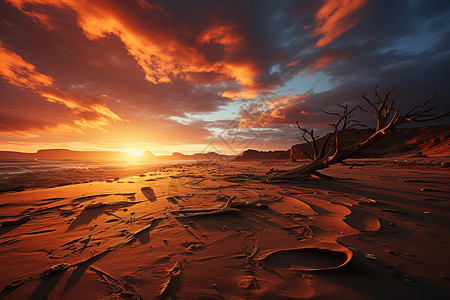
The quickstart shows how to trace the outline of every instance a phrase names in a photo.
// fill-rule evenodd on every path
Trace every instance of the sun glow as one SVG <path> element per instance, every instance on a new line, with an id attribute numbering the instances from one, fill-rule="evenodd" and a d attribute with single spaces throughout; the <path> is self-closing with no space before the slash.
<path id="1" fill-rule="evenodd" d="M 132 156 L 137 157 L 142 157 L 143 153 L 145 152 L 143 151 L 135 150 L 131 150 L 127 152 Z"/>

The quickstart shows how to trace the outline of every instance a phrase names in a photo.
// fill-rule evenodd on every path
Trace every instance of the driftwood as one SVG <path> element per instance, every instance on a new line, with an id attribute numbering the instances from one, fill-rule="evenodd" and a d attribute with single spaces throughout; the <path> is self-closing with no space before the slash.
<path id="1" fill-rule="evenodd" d="M 106 283 L 112 288 L 112 294 L 121 298 L 138 299 L 145 299 L 137 293 L 135 288 L 130 284 L 121 280 L 117 279 L 109 274 L 94 267 L 90 266 L 89 269 L 94 272 Z"/>
<path id="2" fill-rule="evenodd" d="M 378 93 L 378 84 L 375 88 L 376 100 L 371 100 L 367 97 L 365 91 L 362 96 L 363 100 L 360 104 L 350 109 L 347 105 L 338 105 L 343 111 L 339 113 L 329 112 L 322 110 L 324 113 L 337 117 L 337 122 L 329 125 L 333 126 L 333 132 L 326 135 L 325 140 L 321 148 L 319 150 L 316 143 L 318 137 L 314 135 L 314 130 L 309 130 L 300 126 L 297 121 L 297 126 L 303 133 L 303 139 L 310 145 L 314 152 L 308 154 L 312 161 L 305 165 L 291 170 L 279 172 L 268 178 L 267 182 L 289 181 L 294 180 L 305 179 L 313 175 L 320 177 L 325 177 L 327 176 L 317 171 L 328 168 L 331 165 L 342 162 L 346 159 L 365 154 L 362 152 L 371 146 L 380 139 L 388 132 L 400 125 L 409 122 L 423 122 L 430 121 L 450 116 L 450 111 L 439 115 L 430 114 L 436 108 L 427 106 L 435 97 L 437 93 L 436 90 L 431 98 L 419 105 L 413 107 L 406 114 L 400 114 L 399 110 L 394 107 L 395 101 L 389 99 L 394 88 L 390 89 L 382 98 Z M 342 134 L 347 130 L 356 126 L 366 126 L 353 118 L 353 114 L 356 109 L 371 113 L 377 119 L 377 126 L 373 133 L 365 139 L 355 144 L 344 147 L 342 141 Z M 363 102 L 369 105 L 368 110 L 362 106 Z"/>
<path id="3" fill-rule="evenodd" d="M 241 213 L 241 210 L 236 208 L 232 208 L 231 205 L 234 200 L 237 196 L 231 196 L 226 203 L 226 204 L 219 208 L 200 209 L 198 208 L 179 209 L 170 213 L 175 214 L 185 214 L 183 215 L 177 215 L 176 218 L 184 218 L 201 217 L 215 215 L 231 213 Z"/>
<path id="4" fill-rule="evenodd" d="M 52 266 L 51 268 L 44 270 L 41 274 L 42 277 L 48 277 L 58 273 L 64 272 L 65 271 L 71 267 L 71 265 L 67 263 L 63 263 Z"/>

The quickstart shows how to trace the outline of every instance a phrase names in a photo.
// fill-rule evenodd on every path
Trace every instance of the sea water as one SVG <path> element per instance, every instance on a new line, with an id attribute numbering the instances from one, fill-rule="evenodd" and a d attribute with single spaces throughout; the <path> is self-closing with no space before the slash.
<path id="1" fill-rule="evenodd" d="M 110 179 L 120 178 L 154 170 L 165 165 L 186 163 L 186 161 L 159 161 L 155 162 L 107 161 L 73 160 L 0 160 L 0 192 L 20 190 L 31 188 L 49 187 L 54 186 Z"/>

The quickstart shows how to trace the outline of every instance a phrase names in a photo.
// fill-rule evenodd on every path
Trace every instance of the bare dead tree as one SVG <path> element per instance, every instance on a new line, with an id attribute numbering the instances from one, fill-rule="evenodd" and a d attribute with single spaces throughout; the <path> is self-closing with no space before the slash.
<path id="1" fill-rule="evenodd" d="M 347 105 L 337 105 L 343 110 L 340 113 L 323 111 L 324 113 L 337 117 L 336 123 L 330 124 L 333 128 L 333 132 L 328 134 L 320 150 L 318 152 L 317 142 L 317 138 L 314 134 L 314 130 L 310 131 L 300 126 L 297 120 L 297 126 L 303 133 L 303 139 L 310 145 L 313 150 L 313 155 L 310 154 L 311 162 L 298 168 L 278 173 L 268 178 L 267 181 L 272 182 L 282 180 L 297 180 L 315 175 L 319 177 L 330 178 L 318 171 L 328 168 L 331 165 L 344 162 L 344 160 L 363 154 L 363 150 L 368 148 L 383 137 L 387 132 L 391 131 L 401 124 L 409 122 L 425 122 L 435 120 L 443 117 L 450 116 L 450 111 L 436 116 L 431 113 L 436 107 L 427 107 L 430 102 L 436 97 L 437 92 L 435 91 L 430 99 L 419 105 L 415 106 L 404 114 L 400 114 L 399 110 L 394 107 L 395 99 L 389 100 L 393 87 L 382 98 L 378 93 L 378 84 L 375 89 L 376 100 L 372 100 L 367 97 L 365 91 L 362 96 L 363 100 L 359 105 L 349 109 Z M 353 118 L 353 114 L 356 109 L 371 113 L 377 119 L 377 126 L 373 133 L 368 137 L 355 144 L 345 147 L 343 145 L 342 136 L 345 131 L 356 126 L 366 126 Z M 364 108 L 362 103 L 367 103 L 370 108 Z"/>
<path id="2" fill-rule="evenodd" d="M 325 141 L 322 146 L 320 150 L 321 151 L 318 151 L 317 144 L 317 138 L 319 138 L 319 136 L 314 136 L 314 130 L 313 128 L 310 132 L 305 128 L 301 127 L 297 121 L 296 123 L 298 128 L 303 132 L 302 138 L 307 144 L 312 145 L 313 154 L 308 153 L 308 148 L 306 148 L 306 155 L 312 160 L 318 159 L 319 157 L 323 157 L 326 147 L 331 136 L 330 134 L 326 134 Z"/>

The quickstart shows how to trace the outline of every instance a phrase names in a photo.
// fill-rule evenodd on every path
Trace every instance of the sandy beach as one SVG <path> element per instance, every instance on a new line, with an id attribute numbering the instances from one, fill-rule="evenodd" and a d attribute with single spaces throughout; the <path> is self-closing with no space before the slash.
<path id="1" fill-rule="evenodd" d="M 449 183 L 448 168 L 442 167 L 439 159 L 409 159 L 403 160 L 355 160 L 352 167 L 337 165 L 330 167 L 325 173 L 338 179 L 313 179 L 291 183 L 265 183 L 266 174 L 278 169 L 288 169 L 298 165 L 287 161 L 209 162 L 170 166 L 113 181 L 105 181 L 0 194 L 0 258 L 2 265 L 0 276 L 1 299 L 96 299 L 107 298 L 156 299 L 310 299 L 448 299 L 450 292 L 449 253 L 450 243 L 447 238 L 450 226 Z"/>

